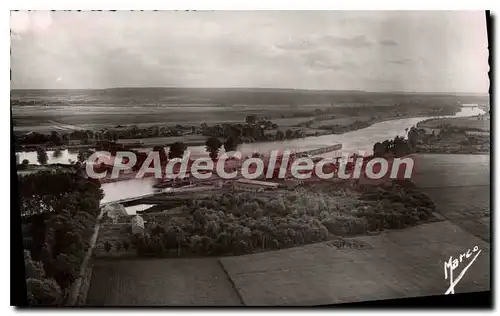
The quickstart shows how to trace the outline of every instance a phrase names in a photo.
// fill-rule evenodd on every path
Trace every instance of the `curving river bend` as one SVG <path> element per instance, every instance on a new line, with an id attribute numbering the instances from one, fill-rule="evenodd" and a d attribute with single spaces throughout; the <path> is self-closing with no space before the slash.
<path id="1" fill-rule="evenodd" d="M 385 121 L 374 124 L 366 128 L 353 131 L 338 135 L 328 135 L 308 137 L 299 139 L 269 142 L 259 142 L 239 145 L 238 150 L 244 155 L 250 155 L 256 151 L 264 154 L 276 150 L 282 150 L 303 151 L 317 149 L 334 145 L 335 144 L 342 144 L 342 152 L 368 154 L 372 152 L 373 144 L 388 139 L 392 139 L 396 136 L 405 136 L 406 132 L 405 129 L 414 126 L 419 122 L 434 117 L 417 117 L 413 118 L 409 118 Z M 109 202 L 131 197 L 143 195 L 156 192 L 152 186 L 155 179 L 151 178 L 145 178 L 109 183 L 101 184 L 105 195 L 101 203 Z M 77 152 L 73 151 L 63 150 L 59 158 L 53 157 L 53 151 L 48 151 L 49 163 L 68 163 L 68 160 L 76 160 Z M 478 108 L 462 107 L 461 111 L 450 117 L 463 117 L 479 115 L 485 112 Z M 37 153 L 33 151 L 31 152 L 17 152 L 20 160 L 28 159 L 31 164 L 37 164 Z M 192 157 L 207 156 L 204 146 L 193 146 L 188 148 Z M 339 152 L 324 154 L 323 156 L 335 154 L 339 155 Z"/>

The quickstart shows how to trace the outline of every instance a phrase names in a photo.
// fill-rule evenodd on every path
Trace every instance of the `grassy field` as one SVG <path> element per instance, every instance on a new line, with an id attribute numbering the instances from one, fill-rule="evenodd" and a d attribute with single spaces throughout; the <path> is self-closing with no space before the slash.
<path id="1" fill-rule="evenodd" d="M 461 186 L 490 185 L 490 159 L 489 155 L 434 154 L 419 154 L 414 156 L 414 167 L 412 177 L 412 181 L 416 183 L 419 187 L 434 187 Z"/>
<path id="2" fill-rule="evenodd" d="M 232 123 L 240 123 L 245 121 L 247 115 L 257 115 L 263 117 L 269 117 L 277 120 L 282 119 L 300 122 L 311 116 L 315 109 L 321 110 L 329 108 L 328 104 L 318 105 L 311 104 L 299 107 L 291 105 L 245 105 L 185 104 L 178 105 L 144 106 L 104 106 L 86 105 L 64 106 L 31 106 L 27 107 L 17 106 L 12 107 L 13 118 L 16 129 L 25 129 L 30 128 L 30 130 L 52 128 L 56 130 L 71 130 L 85 128 L 96 128 L 111 127 L 117 125 L 130 125 L 134 124 L 139 126 L 160 125 L 170 126 L 178 124 L 189 125 Z M 293 125 L 282 121 L 283 125 Z"/>
<path id="3" fill-rule="evenodd" d="M 355 122 L 356 121 L 367 121 L 371 119 L 371 116 L 357 116 L 353 117 L 342 117 L 328 120 L 318 121 L 312 124 L 311 127 L 315 128 L 319 128 L 322 126 L 326 126 L 337 125 L 346 126 L 351 124 Z"/>
<path id="4" fill-rule="evenodd" d="M 471 129 L 478 129 L 482 130 L 489 131 L 491 123 L 490 120 L 479 120 L 474 117 L 466 118 L 449 118 L 435 119 L 427 121 L 423 123 L 418 124 L 419 127 L 429 127 L 433 128 L 438 127 L 442 125 L 450 125 L 454 127 L 460 128 Z"/>
<path id="5" fill-rule="evenodd" d="M 242 304 L 228 277 L 217 259 L 212 258 L 204 259 L 175 259 L 171 260 L 153 259 L 145 259 L 99 262 L 94 265 L 92 281 L 87 297 L 87 305 L 94 306 L 237 306 Z"/>
<path id="6" fill-rule="evenodd" d="M 415 156 L 415 167 L 412 179 L 436 204 L 436 211 L 457 225 L 463 228 L 472 234 L 486 241 L 490 241 L 490 215 L 491 211 L 490 178 L 490 163 L 488 155 L 464 155 L 427 154 Z"/>
<path id="7" fill-rule="evenodd" d="M 424 190 L 429 197 L 435 202 L 437 211 L 456 225 L 466 230 L 470 233 L 488 242 L 491 240 L 490 231 L 490 209 L 491 205 L 490 186 L 453 187 L 431 188 L 425 188 Z"/>
<path id="8" fill-rule="evenodd" d="M 317 91 L 282 89 L 207 89 L 191 88 L 187 89 L 175 88 L 125 88 L 123 89 L 83 90 L 11 90 L 11 103 L 14 129 L 18 131 L 34 131 L 43 132 L 55 130 L 99 129 L 121 125 L 137 125 L 142 127 L 154 125 L 192 125 L 243 122 L 248 115 L 255 115 L 272 118 L 279 126 L 293 126 L 317 116 L 343 116 L 358 117 L 366 115 L 384 115 L 392 111 L 393 106 L 398 106 L 395 110 L 416 116 L 422 110 L 445 108 L 454 109 L 459 101 L 465 101 L 465 96 L 444 95 L 387 93 L 371 93 L 359 91 Z M 486 102 L 488 97 L 478 97 Z"/>
<path id="9" fill-rule="evenodd" d="M 208 137 L 201 135 L 187 135 L 183 136 L 158 137 L 143 138 L 139 139 L 119 139 L 116 143 L 123 144 L 135 144 L 142 141 L 143 146 L 148 146 L 152 147 L 157 146 L 167 146 L 173 143 L 178 141 L 182 142 L 187 145 L 194 146 L 205 145 L 205 142 Z"/>
<path id="10" fill-rule="evenodd" d="M 102 224 L 99 230 L 98 238 L 93 252 L 93 256 L 97 258 L 102 256 L 107 257 L 111 256 L 115 253 L 118 253 L 122 255 L 126 252 L 123 247 L 123 242 L 128 242 L 130 246 L 129 251 L 134 254 L 136 250 L 130 242 L 131 238 L 131 230 L 129 222 L 122 224 Z M 112 246 L 111 252 L 106 251 L 104 246 L 106 242 L 110 243 Z M 115 245 L 120 244 L 121 248 L 118 252 Z"/>
<path id="11" fill-rule="evenodd" d="M 309 111 L 290 107 L 264 108 L 230 108 L 232 107 L 212 109 L 200 108 L 196 111 L 187 111 L 183 108 L 174 109 L 170 108 L 150 108 L 132 109 L 125 107 L 121 107 L 115 112 L 87 112 L 80 114 L 65 113 L 57 109 L 43 113 L 35 111 L 24 113 L 13 110 L 14 130 L 19 131 L 35 131 L 64 130 L 68 131 L 82 129 L 96 129 L 109 128 L 118 125 L 136 125 L 140 127 L 146 127 L 158 125 L 165 126 L 185 125 L 198 126 L 204 123 L 211 125 L 229 123 L 244 123 L 247 115 L 257 115 L 261 117 L 269 117 L 280 126 L 293 126 L 312 118 Z M 299 117 L 281 118 L 285 116 L 292 116 L 299 115 Z"/>
<path id="12" fill-rule="evenodd" d="M 350 238 L 345 240 L 368 246 L 357 249 L 339 249 L 330 242 L 289 249 L 236 257 L 192 259 L 150 259 L 97 261 L 94 265 L 92 280 L 87 298 L 87 306 L 165 306 L 238 305 L 265 306 L 338 304 L 351 302 L 433 295 L 442 295 L 449 286 L 449 281 L 444 279 L 443 263 L 450 256 L 455 256 L 477 245 L 482 252 L 455 289 L 457 293 L 490 290 L 490 246 L 447 221 L 427 224 L 407 229 L 384 232 L 378 235 Z"/>
<path id="13" fill-rule="evenodd" d="M 482 252 L 456 287 L 456 293 L 490 290 L 490 260 L 489 245 L 449 222 L 436 222 L 422 225 L 402 230 L 388 231 L 376 236 L 355 237 L 354 239 L 370 246 L 363 249 L 338 249 L 331 247 L 329 242 L 296 248 L 239 257 L 222 258 L 221 261 L 234 283 L 246 306 L 306 306 L 328 304 L 333 304 L 436 295 L 443 295 L 449 286 L 449 280 L 444 279 L 443 264 L 450 256 L 456 256 L 477 245 Z M 457 269 L 462 270 L 463 264 Z"/>

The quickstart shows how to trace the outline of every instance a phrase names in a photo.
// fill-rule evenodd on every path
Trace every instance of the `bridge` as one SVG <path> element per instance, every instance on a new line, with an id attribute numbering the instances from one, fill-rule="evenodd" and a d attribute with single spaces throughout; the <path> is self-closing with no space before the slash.
<path id="1" fill-rule="evenodd" d="M 335 151 L 341 150 L 342 148 L 342 144 L 335 144 L 335 145 L 312 150 L 305 151 L 293 154 L 295 155 L 293 156 L 300 156 L 307 155 L 312 156 L 319 155 L 330 152 Z"/>
<path id="2" fill-rule="evenodd" d="M 163 192 L 159 192 L 148 194 L 142 195 L 118 200 L 101 203 L 100 206 L 101 209 L 108 205 L 115 204 L 121 204 L 125 206 L 124 204 L 129 204 L 133 202 L 135 202 L 139 200 L 155 196 L 156 195 L 164 194 L 167 192 L 165 192 L 161 191 Z"/>

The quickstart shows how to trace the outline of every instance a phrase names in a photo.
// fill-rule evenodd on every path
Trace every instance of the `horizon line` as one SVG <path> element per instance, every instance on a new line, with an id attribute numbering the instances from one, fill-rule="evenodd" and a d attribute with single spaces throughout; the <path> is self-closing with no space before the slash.
<path id="1" fill-rule="evenodd" d="M 353 89 L 340 89 L 336 90 L 326 89 L 316 89 L 294 88 L 280 88 L 258 87 L 190 87 L 168 86 L 155 86 L 145 87 L 129 86 L 131 87 L 123 86 L 118 87 L 96 88 L 20 88 L 10 89 L 11 92 L 14 91 L 43 90 L 60 90 L 64 91 L 79 90 L 102 90 L 125 89 L 201 89 L 210 90 L 208 89 L 217 90 L 277 90 L 300 91 L 323 92 L 344 92 L 367 93 L 382 93 L 405 94 L 430 94 L 451 95 L 455 95 L 459 94 L 464 95 L 475 95 L 490 96 L 490 92 L 438 92 L 420 91 L 386 90 L 377 91 Z"/>

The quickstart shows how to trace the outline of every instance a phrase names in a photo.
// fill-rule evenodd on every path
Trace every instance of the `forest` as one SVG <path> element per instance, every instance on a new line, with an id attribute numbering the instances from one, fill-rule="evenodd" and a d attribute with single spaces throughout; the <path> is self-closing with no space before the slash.
<path id="1" fill-rule="evenodd" d="M 144 236 L 133 236 L 131 244 L 136 247 L 138 256 L 161 256 L 208 255 L 238 255 L 284 248 L 329 240 L 330 236 L 350 236 L 374 233 L 387 229 L 394 229 L 415 225 L 430 219 L 435 208 L 434 204 L 426 195 L 410 185 L 393 182 L 390 186 L 367 188 L 360 192 L 350 192 L 346 189 L 324 190 L 313 190 L 303 189 L 261 196 L 250 193 L 239 193 L 214 195 L 210 198 L 196 199 L 177 209 L 176 213 L 184 214 L 183 218 L 143 214 L 149 223 Z"/>
<path id="2" fill-rule="evenodd" d="M 100 184 L 88 181 L 74 173 L 70 171 L 40 171 L 40 172 L 19 176 L 18 181 L 23 238 L 23 243 L 25 251 L 25 261 L 28 301 L 29 305 L 59 305 L 63 304 L 69 292 L 70 287 L 79 274 L 80 266 L 87 250 L 99 210 L 99 202 L 103 196 Z"/>

